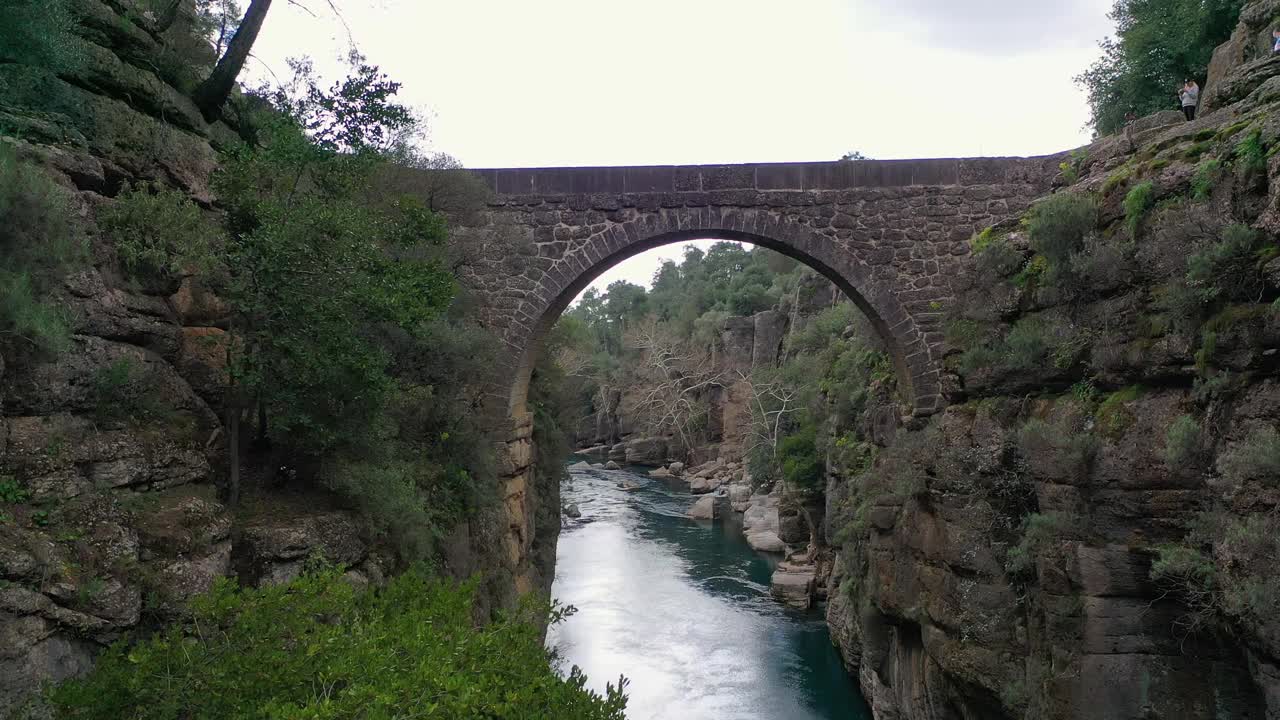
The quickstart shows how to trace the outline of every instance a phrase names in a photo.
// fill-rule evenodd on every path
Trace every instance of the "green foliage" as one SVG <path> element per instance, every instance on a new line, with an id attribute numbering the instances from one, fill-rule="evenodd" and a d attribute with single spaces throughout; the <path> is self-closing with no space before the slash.
<path id="1" fill-rule="evenodd" d="M 70 345 L 70 327 L 63 311 L 46 296 L 64 274 L 85 261 L 87 254 L 82 228 L 65 192 L 41 171 L 18 161 L 11 146 L 0 142 L 0 339 L 17 342 L 25 347 L 51 353 L 66 350 Z"/>
<path id="2" fill-rule="evenodd" d="M 1176 107 L 1176 93 L 1185 78 L 1204 78 L 1214 49 L 1229 38 L 1238 18 L 1244 0 L 1116 0 L 1111 16 L 1116 25 L 1116 38 L 1102 41 L 1103 56 L 1075 80 L 1088 92 L 1093 127 L 1098 134 L 1111 134 L 1124 126 L 1126 113 L 1133 112 L 1140 116 Z"/>
<path id="3" fill-rule="evenodd" d="M 1034 576 L 1037 559 L 1046 555 L 1071 536 L 1074 529 L 1080 526 L 1080 519 L 1067 513 L 1051 512 L 1030 514 L 1024 521 L 1020 540 L 1008 549 L 1005 559 L 1005 569 L 1011 576 L 1023 578 Z"/>
<path id="4" fill-rule="evenodd" d="M 1198 462 L 1204 449 L 1203 444 L 1202 432 L 1199 424 L 1193 416 L 1184 414 L 1175 419 L 1166 432 L 1165 451 L 1165 459 L 1168 466 L 1171 470 L 1176 470 Z"/>
<path id="5" fill-rule="evenodd" d="M 1086 430 L 1076 428 L 1062 421 L 1052 424 L 1037 418 L 1031 418 L 1017 432 L 1017 443 L 1023 457 L 1041 475 L 1080 480 L 1088 477 L 1099 450 L 1099 441 L 1094 435 Z"/>
<path id="6" fill-rule="evenodd" d="M 241 318 L 234 329 L 244 339 L 233 369 L 243 392 L 264 407 L 272 419 L 271 434 L 303 452 L 318 454 L 337 448 L 355 430 L 370 427 L 395 387 L 388 372 L 389 354 L 370 338 L 370 328 L 412 335 L 443 312 L 452 299 L 455 281 L 441 260 L 444 220 L 410 197 L 382 197 L 373 183 L 383 144 L 394 133 L 408 129 L 406 111 L 388 100 L 395 88 L 372 67 L 361 65 L 355 75 L 324 94 L 307 75 L 296 81 L 296 95 L 278 91 L 273 97 L 278 111 L 256 119 L 257 145 L 240 147 L 229 153 L 214 184 L 228 212 L 227 267 L 232 271 L 227 295 Z"/>
<path id="7" fill-rule="evenodd" d="M 1192 195 L 1195 200 L 1200 201 L 1208 200 L 1211 196 L 1222 170 L 1222 162 L 1216 158 L 1209 158 L 1199 163 L 1191 182 Z"/>
<path id="8" fill-rule="evenodd" d="M 1088 158 L 1088 153 L 1087 149 L 1078 149 L 1070 152 L 1067 160 L 1059 164 L 1059 168 L 1067 185 L 1073 185 L 1079 180 L 1081 171 Z"/>
<path id="9" fill-rule="evenodd" d="M 98 220 L 100 228 L 111 241 L 128 272 L 135 277 L 166 279 L 177 279 L 187 274 L 207 274 L 217 266 L 220 236 L 216 225 L 206 219 L 200 209 L 185 193 L 159 186 L 132 188 L 126 185 L 115 201 L 100 212 Z"/>
<path id="10" fill-rule="evenodd" d="M 55 72 L 66 73 L 84 64 L 85 58 L 75 39 L 76 20 L 71 0 L 0 0 L 0 16 L 4 17 L 4 23 L 0 25 L 0 61 L 47 68 Z M 0 96 L 4 95 L 2 82 L 0 82 Z"/>
<path id="11" fill-rule="evenodd" d="M 1005 364 L 1011 368 L 1023 370 L 1035 369 L 1042 366 L 1050 349 L 1045 323 L 1039 317 L 1024 317 L 1017 322 L 1006 336 L 1003 342 Z"/>
<path id="12" fill-rule="evenodd" d="M 1220 459 L 1220 465 L 1224 478 L 1236 485 L 1241 485 L 1250 480 L 1257 480 L 1271 486 L 1280 486 L 1280 432 L 1271 427 L 1260 427 L 1251 432 L 1248 437 L 1232 446 Z"/>
<path id="13" fill-rule="evenodd" d="M 1247 135 L 1236 145 L 1234 153 L 1238 167 L 1245 173 L 1247 177 L 1260 176 L 1265 177 L 1267 164 L 1267 150 L 1263 142 L 1260 128 Z"/>
<path id="14" fill-rule="evenodd" d="M 172 720 L 176 718 L 382 718 L 401 717 L 412 708 L 413 717 L 573 720 L 623 720 L 625 679 L 602 696 L 585 688 L 586 679 L 576 668 L 564 679 L 552 669 L 542 643 L 542 619 L 563 619 L 565 611 L 526 604 L 519 613 L 477 628 L 473 625 L 471 591 L 410 572 L 398 576 L 382 589 L 359 594 L 334 569 L 304 575 L 292 584 L 259 589 L 236 589 L 230 581 L 220 580 L 211 593 L 193 599 L 191 624 L 173 626 L 136 645 L 116 644 L 100 658 L 94 673 L 56 688 L 49 697 L 57 719 L 130 717 L 139 720 Z"/>
<path id="15" fill-rule="evenodd" d="M 92 376 L 90 386 L 95 418 L 98 422 L 113 423 L 131 423 L 137 425 L 169 419 L 175 413 L 165 405 L 163 396 L 154 385 L 147 370 L 132 358 L 121 358 L 108 365 L 97 369 Z"/>
<path id="16" fill-rule="evenodd" d="M 779 458 L 781 462 L 781 474 L 788 491 L 803 494 L 820 494 L 825 484 L 825 462 L 819 454 L 817 446 L 817 429 L 812 425 L 805 425 L 800 430 L 784 439 L 779 447 Z"/>
<path id="17" fill-rule="evenodd" d="M 1095 414 L 1098 431 L 1103 436 L 1113 440 L 1118 439 L 1126 433 L 1136 419 L 1133 413 L 1129 410 L 1128 405 L 1140 398 L 1145 390 L 1137 384 L 1112 393 L 1105 398 L 1099 406 Z"/>
<path id="18" fill-rule="evenodd" d="M 1006 233 L 997 233 L 994 229 L 989 227 L 973 237 L 970 243 L 979 270 L 986 275 L 994 277 L 1007 277 L 1025 264 L 1023 254 L 1013 247 Z"/>
<path id="19" fill-rule="evenodd" d="M 1153 181 L 1146 181 L 1135 186 L 1128 192 L 1124 200 L 1125 224 L 1131 238 L 1136 238 L 1143 219 L 1148 211 L 1154 204 L 1155 187 Z"/>
<path id="20" fill-rule="evenodd" d="M 1027 224 L 1030 242 L 1033 249 L 1046 260 L 1051 280 L 1064 277 L 1070 273 L 1070 261 L 1073 255 L 1084 249 L 1086 238 L 1094 232 L 1098 215 L 1098 204 L 1091 196 L 1064 192 L 1053 195 L 1043 200 L 1033 207 L 1028 217 Z"/>
<path id="21" fill-rule="evenodd" d="M 14 476 L 7 474 L 0 474 L 0 502 L 11 504 L 26 503 L 30 498 L 30 494 L 28 490 L 17 482 Z"/>
<path id="22" fill-rule="evenodd" d="M 1151 566 L 1150 576 L 1153 581 L 1172 592 L 1190 609 L 1188 620 L 1193 631 L 1213 618 L 1218 609 L 1220 590 L 1217 570 L 1212 559 L 1196 546 L 1181 544 L 1164 544 L 1155 548 L 1157 555 Z"/>
<path id="23" fill-rule="evenodd" d="M 1275 247 L 1266 241 L 1259 233 L 1246 225 L 1236 224 L 1227 227 L 1223 232 L 1221 240 L 1188 256 L 1186 280 L 1188 285 L 1195 290 L 1202 304 L 1208 305 L 1220 299 L 1235 300 L 1252 300 L 1257 298 L 1265 284 L 1260 271 L 1261 261 L 1270 256 L 1266 253 Z"/>

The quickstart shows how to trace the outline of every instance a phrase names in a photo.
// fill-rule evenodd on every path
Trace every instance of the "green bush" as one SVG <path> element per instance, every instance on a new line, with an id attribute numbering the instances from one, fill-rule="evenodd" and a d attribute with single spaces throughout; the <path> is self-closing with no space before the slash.
<path id="1" fill-rule="evenodd" d="M 0 4 L 0 11 L 5 21 L 0 26 L 0 61 L 47 68 L 55 72 L 67 72 L 83 64 L 86 58 L 74 39 L 76 20 L 72 10 L 74 6 L 72 0 L 3 0 Z M 0 92 L 4 85 L 0 81 Z"/>
<path id="2" fill-rule="evenodd" d="M 1018 321 L 1003 340 L 1004 362 L 1011 368 L 1023 370 L 1035 369 L 1043 366 L 1050 349 L 1050 341 L 1047 327 L 1044 321 L 1035 317 L 1027 317 Z"/>
<path id="3" fill-rule="evenodd" d="M 1029 467 L 1040 475 L 1073 479 L 1084 479 L 1089 475 L 1098 452 L 1100 444 L 1097 438 L 1087 431 L 1074 429 L 1063 423 L 1051 424 L 1037 418 L 1031 418 L 1017 432 L 1017 442 L 1023 458 L 1027 460 Z"/>
<path id="4" fill-rule="evenodd" d="M 1197 167 L 1191 182 L 1192 197 L 1198 201 L 1204 201 L 1209 199 L 1220 175 L 1222 164 L 1218 158 L 1210 158 L 1201 162 Z"/>
<path id="5" fill-rule="evenodd" d="M 1069 514 L 1056 512 L 1030 514 L 1024 521 L 1020 541 L 1008 549 L 1005 560 L 1005 569 L 1012 576 L 1025 578 L 1034 574 L 1037 559 L 1045 555 L 1062 542 L 1070 537 L 1073 529 L 1079 526 L 1079 519 Z"/>
<path id="6" fill-rule="evenodd" d="M 1185 622 L 1193 632 L 1214 618 L 1220 610 L 1220 595 L 1221 591 L 1217 569 L 1212 559 L 1197 547 L 1185 544 L 1167 544 L 1156 547 L 1157 555 L 1151 566 L 1150 577 L 1160 586 L 1173 594 L 1186 605 L 1189 611 Z"/>
<path id="7" fill-rule="evenodd" d="M 817 449 L 817 431 L 813 425 L 805 425 L 797 432 L 784 438 L 779 447 L 779 458 L 781 465 L 781 474 L 788 491 L 804 495 L 822 492 L 825 482 L 825 464 Z"/>
<path id="8" fill-rule="evenodd" d="M 1187 261 L 1186 283 L 1199 295 L 1200 303 L 1207 306 L 1221 299 L 1243 301 L 1256 300 L 1266 285 L 1260 269 L 1261 264 L 1275 255 L 1276 247 L 1248 225 L 1234 224 L 1225 228 L 1219 241 L 1191 254 Z"/>
<path id="9" fill-rule="evenodd" d="M 1028 231 L 1031 247 L 1046 259 L 1051 273 L 1060 274 L 1068 272 L 1071 256 L 1084 248 L 1086 238 L 1094 231 L 1098 216 L 1098 204 L 1091 196 L 1066 192 L 1053 195 L 1033 206 L 1028 218 Z"/>
<path id="10" fill-rule="evenodd" d="M 1013 247 L 1006 233 L 997 233 L 991 228 L 987 228 L 971 240 L 972 251 L 978 268 L 984 275 L 992 277 L 1007 277 L 1023 266 L 1025 261 L 1023 254 Z"/>
<path id="11" fill-rule="evenodd" d="M 185 193 L 160 186 L 130 188 L 127 184 L 115 201 L 100 212 L 98 222 L 105 235 L 111 240 L 127 271 L 136 278 L 176 279 L 188 274 L 208 273 L 217 265 L 218 227 L 206 219 L 198 206 Z"/>
<path id="12" fill-rule="evenodd" d="M 90 387 L 95 419 L 101 422 L 142 424 L 171 419 L 176 413 L 165 404 L 165 399 L 151 381 L 150 373 L 133 358 L 121 358 L 108 365 L 97 369 L 91 378 Z"/>
<path id="13" fill-rule="evenodd" d="M 30 494 L 28 490 L 17 482 L 14 476 L 6 474 L 0 474 L 0 502 L 14 504 L 23 503 L 30 499 Z"/>
<path id="14" fill-rule="evenodd" d="M 1267 154 L 1266 148 L 1262 140 L 1261 130 L 1255 130 L 1240 141 L 1235 148 L 1235 156 L 1239 169 L 1249 177 L 1266 176 Z"/>
<path id="15" fill-rule="evenodd" d="M 265 718 L 317 720 L 355 718 L 481 718 L 521 720 L 623 720 L 625 679 L 602 696 L 585 688 L 586 678 L 575 668 L 566 679 L 554 672 L 542 643 L 542 620 L 558 621 L 566 613 L 528 605 L 519 613 L 477 628 L 473 624 L 471 590 L 405 572 L 380 590 L 358 593 L 334 569 L 307 574 L 292 584 L 259 589 L 236 589 L 230 581 L 220 580 L 211 593 L 193 599 L 191 624 L 173 626 L 134 646 L 119 643 L 106 652 L 91 675 L 53 689 L 49 699 L 58 719 L 127 718 L 142 720 Z"/>
<path id="16" fill-rule="evenodd" d="M 1165 458 L 1167 464 L 1171 470 L 1175 470 L 1198 461 L 1203 450 L 1202 432 L 1199 423 L 1190 415 L 1181 415 L 1171 424 L 1166 433 Z"/>
<path id="17" fill-rule="evenodd" d="M 1105 437 L 1112 439 L 1118 439 L 1125 434 L 1135 421 L 1135 416 L 1126 406 L 1141 397 L 1144 392 L 1142 386 L 1134 385 L 1112 393 L 1102 401 L 1095 413 L 1098 431 Z"/>
<path id="18" fill-rule="evenodd" d="M 40 170 L 20 162 L 9 145 L 0 142 L 0 339 L 20 342 L 45 352 L 58 352 L 70 347 L 70 325 L 62 309 L 46 297 L 64 274 L 85 261 L 87 254 L 82 227 L 65 191 Z"/>
<path id="19" fill-rule="evenodd" d="M 1135 186 L 1128 192 L 1124 200 L 1125 224 L 1131 238 L 1136 238 L 1143 219 L 1150 208 L 1154 205 L 1155 187 L 1153 181 L 1146 181 Z"/>
<path id="20" fill-rule="evenodd" d="M 1257 480 L 1272 486 L 1280 486 L 1280 435 L 1274 427 L 1262 427 L 1256 429 L 1244 440 L 1234 445 L 1220 460 L 1220 466 L 1224 477 L 1235 484 L 1242 484 L 1249 480 Z"/>

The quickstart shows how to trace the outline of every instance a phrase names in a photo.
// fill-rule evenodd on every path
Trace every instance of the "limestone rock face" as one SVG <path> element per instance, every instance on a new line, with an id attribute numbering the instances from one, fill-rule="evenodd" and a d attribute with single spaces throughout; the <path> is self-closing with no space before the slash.
<path id="1" fill-rule="evenodd" d="M 352 516 L 344 512 L 333 511 L 283 520 L 264 518 L 241 529 L 242 538 L 234 561 L 241 580 L 249 584 L 261 586 L 290 582 L 302 572 L 304 563 L 308 558 L 318 557 L 334 564 L 357 566 L 368 554 L 368 548 L 358 524 Z"/>
<path id="2" fill-rule="evenodd" d="M 698 520 L 712 520 L 715 518 L 716 500 L 715 496 L 703 496 L 697 500 L 687 514 L 690 518 Z"/>
<path id="3" fill-rule="evenodd" d="M 664 465 L 667 451 L 667 441 L 663 438 L 655 437 L 629 439 L 625 444 L 625 450 L 624 463 L 636 465 Z"/>
<path id="4" fill-rule="evenodd" d="M 774 598 L 794 608 L 806 610 L 812 605 L 816 579 L 816 568 L 812 565 L 794 565 L 788 562 L 779 563 L 772 576 L 770 592 Z"/>

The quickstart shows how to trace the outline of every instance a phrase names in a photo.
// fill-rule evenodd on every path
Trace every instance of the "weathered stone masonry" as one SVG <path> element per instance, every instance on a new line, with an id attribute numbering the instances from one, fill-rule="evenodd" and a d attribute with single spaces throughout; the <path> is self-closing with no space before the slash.
<path id="1" fill-rule="evenodd" d="M 1044 157 L 842 162 L 716 166 L 520 169 L 477 170 L 494 193 L 486 210 L 454 218 L 454 241 L 468 244 L 466 281 L 485 304 L 480 317 L 510 348 L 493 372 L 495 424 L 510 421 L 513 431 L 506 445 L 507 554 L 521 587 L 549 587 L 551 571 L 530 561 L 535 536 L 559 529 L 532 527 L 538 504 L 548 499 L 532 497 L 530 418 L 525 406 L 529 380 L 542 338 L 570 302 L 598 275 L 624 259 L 660 245 L 696 238 L 740 240 L 769 247 L 807 264 L 827 276 L 857 303 L 886 341 L 915 416 L 932 415 L 945 405 L 943 316 L 955 295 L 951 284 L 970 251 L 969 240 L 976 230 L 1016 216 L 1051 188 L 1061 156 Z"/>
<path id="2" fill-rule="evenodd" d="M 1033 199 L 1046 193 L 1057 170 L 1058 157 L 669 167 L 520 169 L 478 171 L 496 193 L 487 212 L 467 219 L 459 230 L 460 241 L 488 243 L 503 255 L 474 268 L 470 280 L 491 299 L 487 320 L 511 349 L 511 364 L 498 375 L 509 385 L 509 406 L 517 415 L 523 408 L 527 380 L 542 337 L 573 298 L 603 271 L 628 257 L 660 245 L 693 238 L 741 240 L 770 247 L 810 265 L 834 281 L 867 313 L 891 350 L 917 416 L 932 414 L 944 404 L 941 379 L 942 311 L 953 296 L 951 284 L 975 230 L 1020 214 Z"/>

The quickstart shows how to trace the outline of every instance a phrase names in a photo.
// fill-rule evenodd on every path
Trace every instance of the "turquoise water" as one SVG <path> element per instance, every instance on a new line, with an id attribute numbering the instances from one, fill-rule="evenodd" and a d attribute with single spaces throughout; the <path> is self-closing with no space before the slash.
<path id="1" fill-rule="evenodd" d="M 632 720 L 864 720 L 871 717 L 832 645 L 820 610 L 801 612 L 784 608 L 769 597 L 769 578 L 778 559 L 750 550 L 737 528 L 740 516 L 730 513 L 726 520 L 700 524 L 683 516 L 694 500 L 682 483 L 623 472 L 573 472 L 563 491 L 564 501 L 578 504 L 583 517 L 568 521 L 560 538 L 553 595 L 579 612 L 549 632 L 548 644 L 558 651 L 566 667 L 578 664 L 598 690 L 621 674 L 630 678 L 628 716 Z M 643 486 L 638 491 L 626 492 L 616 486 L 624 478 Z"/>

